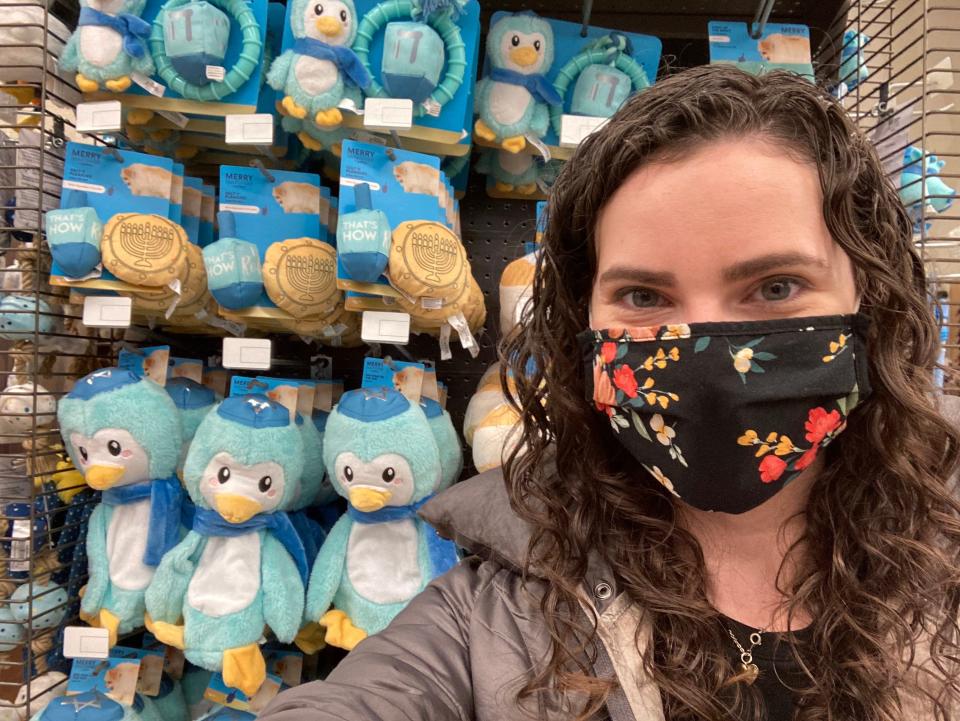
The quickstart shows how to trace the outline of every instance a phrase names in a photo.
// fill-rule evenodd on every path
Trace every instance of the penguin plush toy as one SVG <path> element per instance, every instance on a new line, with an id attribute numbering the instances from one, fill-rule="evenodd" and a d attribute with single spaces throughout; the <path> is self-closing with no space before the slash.
<path id="1" fill-rule="evenodd" d="M 344 99 L 351 99 L 358 108 L 362 100 L 361 90 L 369 87 L 370 77 L 357 55 L 352 51 L 351 46 L 356 36 L 358 22 L 353 0 L 294 0 L 290 13 L 291 28 L 295 39 L 294 45 L 274 60 L 267 77 L 270 86 L 283 94 L 279 110 L 296 119 L 308 119 L 324 130 L 331 130 L 340 126 L 343 116 L 337 106 Z"/>
<path id="2" fill-rule="evenodd" d="M 490 73 L 478 83 L 476 90 L 475 110 L 479 116 L 474 129 L 478 138 L 496 143 L 509 152 L 518 153 L 526 146 L 528 134 L 541 138 L 547 133 L 549 125 L 549 105 L 561 105 L 563 100 L 545 76 L 553 61 L 554 41 L 551 27 L 547 21 L 531 13 L 519 13 L 502 17 L 490 27 L 486 44 L 487 56 L 491 68 Z"/>
<path id="3" fill-rule="evenodd" d="M 59 402 L 58 418 L 65 445 L 73 462 L 91 488 L 102 491 L 101 503 L 92 511 L 87 532 L 89 579 L 82 599 L 81 616 L 90 623 L 108 629 L 112 646 L 120 634 L 130 632 L 143 625 L 144 594 L 163 555 L 179 541 L 182 489 L 175 475 L 181 443 L 181 427 L 176 407 L 164 389 L 152 381 L 120 368 L 107 368 L 93 372 L 76 383 L 72 391 Z"/>
<path id="4" fill-rule="evenodd" d="M 168 379 L 165 387 L 179 412 L 182 432 L 182 445 L 177 470 L 181 472 L 188 448 L 201 421 L 216 403 L 216 397 L 214 391 L 190 378 L 175 377 Z"/>
<path id="5" fill-rule="evenodd" d="M 338 492 L 348 500 L 348 509 L 329 534 L 314 565 L 307 596 L 307 616 L 326 628 L 326 644 L 350 650 L 368 635 L 381 631 L 430 581 L 452 567 L 457 560 L 455 547 L 417 517 L 417 511 L 435 491 L 442 478 L 438 448 L 423 410 L 392 388 L 363 389 L 346 392 L 328 419 L 324 440 L 324 457 L 328 474 Z"/>
<path id="6" fill-rule="evenodd" d="M 266 667 L 258 643 L 267 625 L 282 643 L 292 642 L 300 627 L 303 613 L 304 589 L 308 568 L 302 544 L 285 512 L 298 494 L 303 465 L 303 441 L 286 407 L 258 394 L 228 397 L 203 419 L 192 441 L 183 469 L 184 483 L 196 508 L 188 535 L 163 559 L 146 594 L 147 626 L 160 642 L 183 649 L 188 661 L 211 671 L 222 671 L 225 683 L 253 698 L 265 679 Z"/>
<path id="7" fill-rule="evenodd" d="M 70 38 L 60 59 L 60 68 L 69 71 L 76 71 L 76 84 L 82 92 L 95 92 L 102 87 L 117 93 L 126 91 L 132 84 L 131 73 L 137 72 L 145 76 L 153 75 L 155 68 L 147 43 L 151 26 L 140 17 L 147 0 L 80 0 L 80 12 L 77 29 Z"/>
<path id="8" fill-rule="evenodd" d="M 420 402 L 420 406 L 425 415 L 438 447 L 441 470 L 441 481 L 437 488 L 438 492 L 451 486 L 459 477 L 463 469 L 463 454 L 459 436 L 449 413 L 434 399 L 423 397 Z"/>

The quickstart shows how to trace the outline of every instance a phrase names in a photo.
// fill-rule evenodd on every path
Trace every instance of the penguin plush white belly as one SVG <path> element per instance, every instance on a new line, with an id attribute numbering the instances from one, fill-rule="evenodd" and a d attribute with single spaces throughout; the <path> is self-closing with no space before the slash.
<path id="1" fill-rule="evenodd" d="M 495 82 L 491 86 L 489 98 L 491 113 L 496 122 L 505 125 L 512 125 L 520 121 L 533 101 L 533 97 L 527 89 L 521 86 L 507 83 Z"/>
<path id="2" fill-rule="evenodd" d="M 123 48 L 123 38 L 121 34 L 108 27 L 93 25 L 88 25 L 79 27 L 79 38 L 80 52 L 85 60 L 96 67 L 104 68 L 114 62 Z"/>
<path id="3" fill-rule="evenodd" d="M 331 89 L 336 83 L 339 77 L 339 71 L 336 65 L 331 61 L 318 59 L 305 55 L 297 58 L 294 71 L 297 82 L 308 95 L 318 95 Z"/>
<path id="4" fill-rule="evenodd" d="M 141 501 L 113 507 L 107 532 L 106 545 L 108 558 L 110 579 L 113 584 L 122 590 L 144 590 L 152 579 L 155 569 L 144 564 L 143 560 L 147 542 L 146 530 L 150 525 L 151 499 L 146 499 Z"/>
<path id="5" fill-rule="evenodd" d="M 347 570 L 349 581 L 358 594 L 375 603 L 389 604 L 407 601 L 421 590 L 422 572 L 418 562 L 418 528 L 411 518 L 398 521 L 375 524 L 356 523 L 352 525 L 347 550 Z"/>
<path id="6" fill-rule="evenodd" d="M 187 598 L 189 606 L 209 617 L 221 617 L 244 610 L 253 602 L 260 588 L 261 543 L 259 533 L 250 533 L 234 537 L 212 537 L 208 539 L 195 573 L 189 584 Z"/>

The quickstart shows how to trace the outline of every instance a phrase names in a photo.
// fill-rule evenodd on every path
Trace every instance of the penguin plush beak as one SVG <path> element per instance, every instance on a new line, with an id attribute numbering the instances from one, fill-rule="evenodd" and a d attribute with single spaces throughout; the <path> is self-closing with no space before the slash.
<path id="1" fill-rule="evenodd" d="M 356 487 L 349 490 L 349 501 L 351 505 L 361 512 L 371 512 L 376 511 L 384 507 L 391 499 L 392 493 L 389 491 L 366 487 Z"/>
<path id="2" fill-rule="evenodd" d="M 342 28 L 342 24 L 337 18 L 330 16 L 318 17 L 316 21 L 315 20 L 317 29 L 323 34 L 329 37 L 335 37 L 340 34 Z"/>
<path id="3" fill-rule="evenodd" d="M 521 67 L 527 67 L 532 65 L 537 61 L 538 55 L 537 51 L 532 46 L 525 46 L 516 48 L 510 51 L 510 60 L 517 65 Z"/>
<path id="4" fill-rule="evenodd" d="M 112 487 L 122 478 L 125 472 L 124 468 L 120 466 L 113 466 L 95 465 L 88 468 L 86 472 L 85 478 L 89 486 L 96 490 L 106 490 Z"/>
<path id="5" fill-rule="evenodd" d="M 244 496 L 224 493 L 215 495 L 214 502 L 217 511 L 227 522 L 238 524 L 246 521 L 261 512 L 262 506 L 257 502 Z"/>

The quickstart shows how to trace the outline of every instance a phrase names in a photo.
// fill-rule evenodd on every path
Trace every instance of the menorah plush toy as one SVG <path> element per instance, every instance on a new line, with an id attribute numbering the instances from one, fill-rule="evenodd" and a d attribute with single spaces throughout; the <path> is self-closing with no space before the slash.
<path id="1" fill-rule="evenodd" d="M 547 132 L 549 127 L 549 105 L 560 105 L 562 101 L 555 88 L 545 77 L 553 62 L 554 44 L 552 29 L 547 21 L 531 13 L 520 13 L 502 17 L 490 26 L 486 46 L 491 72 L 477 83 L 475 109 L 479 117 L 474 126 L 475 133 L 481 139 L 499 144 L 503 148 L 516 154 L 526 147 L 528 134 L 541 139 Z"/>
<path id="2" fill-rule="evenodd" d="M 136 72 L 148 77 L 153 74 L 155 67 L 146 43 L 151 26 L 140 17 L 147 0 L 80 0 L 80 14 L 77 28 L 69 40 L 60 59 L 60 66 L 63 70 L 76 71 L 76 84 L 82 92 L 95 92 L 102 86 L 113 92 L 124 92 L 132 85 L 131 73 Z"/>
<path id="3" fill-rule="evenodd" d="M 435 440 L 422 409 L 397 391 L 388 388 L 364 389 L 346 392 L 328 419 L 324 440 L 324 460 L 335 489 L 349 501 L 347 514 L 341 517 L 328 536 L 314 564 L 307 596 L 307 616 L 326 628 L 326 643 L 349 650 L 368 635 L 381 631 L 427 583 L 456 564 L 456 548 L 418 518 L 417 511 L 435 491 L 441 479 L 440 459 Z"/>
<path id="4" fill-rule="evenodd" d="M 321 3 L 310 0 L 294 0 L 289 15 L 295 41 L 293 46 L 274 60 L 267 77 L 268 85 L 284 95 L 279 105 L 282 112 L 297 119 L 310 119 L 322 129 L 335 129 L 342 123 L 342 114 L 337 105 L 348 98 L 358 108 L 362 103 L 362 90 L 370 85 L 370 76 L 351 47 L 357 32 L 357 18 L 353 0 L 325 0 Z"/>
<path id="5" fill-rule="evenodd" d="M 227 397 L 202 420 L 188 452 L 183 471 L 184 482 L 195 507 L 191 529 L 183 541 L 164 557 L 146 594 L 147 626 L 162 643 L 183 649 L 188 661 L 212 671 L 222 671 L 225 683 L 253 697 L 265 680 L 266 668 L 258 643 L 267 625 L 282 643 L 292 642 L 300 627 L 303 614 L 304 587 L 308 569 L 301 540 L 284 512 L 298 495 L 303 466 L 303 446 L 300 433 L 286 408 L 261 394 Z"/>
<path id="6" fill-rule="evenodd" d="M 182 488 L 175 474 L 181 445 L 180 419 L 172 400 L 162 387 L 125 369 L 107 368 L 93 372 L 76 383 L 72 391 L 59 402 L 58 419 L 64 442 L 72 461 L 91 488 L 102 491 L 101 503 L 95 508 L 89 520 L 86 545 L 90 577 L 81 603 L 81 615 L 87 622 L 108 629 L 112 646 L 118 634 L 130 632 L 143 625 L 144 595 L 161 557 L 179 541 Z"/>

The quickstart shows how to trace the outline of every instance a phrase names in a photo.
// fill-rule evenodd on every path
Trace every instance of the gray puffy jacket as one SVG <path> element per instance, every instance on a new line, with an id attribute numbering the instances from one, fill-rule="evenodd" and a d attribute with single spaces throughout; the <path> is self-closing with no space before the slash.
<path id="1" fill-rule="evenodd" d="M 501 472 L 497 469 L 458 484 L 431 500 L 420 513 L 437 529 L 477 556 L 434 581 L 400 613 L 386 630 L 361 642 L 324 681 L 311 683 L 283 692 L 260 716 L 261 721 L 530 721 L 531 715 L 517 707 L 516 696 L 530 669 L 546 661 L 550 640 L 537 603 L 544 584 L 533 578 L 523 584 L 518 571 L 527 548 L 529 530 L 510 508 Z M 659 692 L 643 675 L 634 635 L 640 615 L 625 595 L 618 595 L 612 574 L 599 562 L 590 568 L 585 585 L 584 603 L 591 603 L 600 617 L 598 633 L 603 642 L 595 668 L 597 676 L 617 676 L 622 688 L 613 694 L 607 705 L 611 721 L 663 721 Z M 553 691 L 538 698 L 550 721 L 570 720 L 574 709 L 582 707 L 583 699 Z M 534 701 L 527 707 L 536 719 Z"/>

